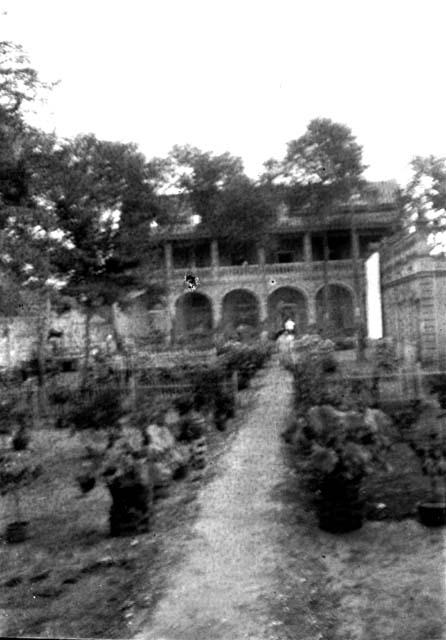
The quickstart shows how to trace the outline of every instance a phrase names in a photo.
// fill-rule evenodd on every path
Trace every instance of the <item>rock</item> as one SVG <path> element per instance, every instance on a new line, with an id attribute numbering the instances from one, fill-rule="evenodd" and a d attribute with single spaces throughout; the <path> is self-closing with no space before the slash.
<path id="1" fill-rule="evenodd" d="M 365 423 L 373 433 L 377 433 L 380 431 L 385 432 L 391 425 L 391 421 L 389 417 L 382 411 L 378 409 L 367 408 L 364 415 Z"/>
<path id="2" fill-rule="evenodd" d="M 170 430 L 166 427 L 160 427 L 157 425 L 153 424 L 146 428 L 146 432 L 150 440 L 149 448 L 149 452 L 153 460 L 157 460 L 162 459 L 165 454 L 174 448 L 175 444 L 175 440 Z"/>
<path id="3" fill-rule="evenodd" d="M 170 427 L 177 424 L 180 420 L 180 416 L 178 411 L 172 407 L 166 412 L 164 422 L 167 427 Z"/>

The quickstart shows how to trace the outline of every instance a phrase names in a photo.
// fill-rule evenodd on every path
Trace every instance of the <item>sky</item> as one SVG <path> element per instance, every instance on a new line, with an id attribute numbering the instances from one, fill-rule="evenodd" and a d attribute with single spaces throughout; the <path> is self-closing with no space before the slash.
<path id="1" fill-rule="evenodd" d="M 32 116 L 33 123 L 64 136 L 92 132 L 102 139 L 136 142 L 148 158 L 166 155 L 174 144 L 190 144 L 215 153 L 229 152 L 242 158 L 248 176 L 257 177 L 266 159 L 284 157 L 287 143 L 303 134 L 311 118 L 327 117 L 349 126 L 363 148 L 368 180 L 408 180 L 410 159 L 416 155 L 446 155 L 445 62 L 444 27 L 446 23 L 446 3 L 442 0 L 206 0 L 0 0 L 0 38 L 22 44 L 44 81 L 61 81 Z"/>

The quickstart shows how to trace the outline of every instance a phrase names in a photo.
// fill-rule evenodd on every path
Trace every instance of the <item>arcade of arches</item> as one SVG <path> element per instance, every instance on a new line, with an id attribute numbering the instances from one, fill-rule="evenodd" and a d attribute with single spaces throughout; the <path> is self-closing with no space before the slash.
<path id="1" fill-rule="evenodd" d="M 216 327 L 215 312 L 216 302 L 202 292 L 187 292 L 178 298 L 175 305 L 174 339 L 209 336 Z M 266 305 L 267 319 L 266 325 L 271 332 L 279 332 L 288 318 L 294 320 L 298 335 L 307 332 L 310 323 L 307 297 L 299 289 L 289 286 L 284 286 L 277 289 L 268 296 Z M 258 330 L 262 323 L 259 298 L 252 292 L 245 289 L 235 289 L 224 295 L 221 304 L 221 328 L 233 330 L 243 325 Z M 346 286 L 331 283 L 328 292 L 328 326 L 331 333 L 349 335 L 354 331 L 354 306 L 352 294 Z M 324 293 L 322 287 L 315 297 L 316 323 L 319 328 L 323 327 Z"/>

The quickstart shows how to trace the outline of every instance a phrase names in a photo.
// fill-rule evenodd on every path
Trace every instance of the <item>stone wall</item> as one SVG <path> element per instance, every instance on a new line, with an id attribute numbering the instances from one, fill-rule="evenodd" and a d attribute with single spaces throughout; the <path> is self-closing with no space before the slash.
<path id="1" fill-rule="evenodd" d="M 17 317 L 9 318 L 3 317 L 0 321 L 0 367 L 14 366 L 31 358 L 37 345 L 38 337 L 38 319 L 34 317 Z M 137 344 L 141 341 L 149 343 L 155 332 L 166 333 L 166 312 L 162 310 L 145 311 L 136 305 L 125 312 L 118 311 L 117 318 L 117 323 L 119 331 L 129 342 Z M 64 351 L 69 354 L 83 354 L 85 339 L 85 319 L 84 314 L 76 310 L 59 315 L 51 313 L 49 327 L 63 332 L 61 343 Z M 107 309 L 93 315 L 90 322 L 90 339 L 92 348 L 104 344 L 106 336 L 112 334 L 112 328 L 109 311 Z"/>

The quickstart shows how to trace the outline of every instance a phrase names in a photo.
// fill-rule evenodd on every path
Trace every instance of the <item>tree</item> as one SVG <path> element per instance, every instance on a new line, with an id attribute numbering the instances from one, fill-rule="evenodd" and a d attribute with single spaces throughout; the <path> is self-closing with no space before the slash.
<path id="1" fill-rule="evenodd" d="M 48 89 L 52 86 L 42 82 L 39 77 L 38 73 L 30 64 L 29 58 L 24 51 L 22 46 L 8 41 L 0 41 L 0 108 L 9 115 L 21 113 L 25 104 L 34 102 L 41 91 Z"/>
<path id="2" fill-rule="evenodd" d="M 147 167 L 144 158 L 138 151 L 135 145 L 97 140 L 92 134 L 61 141 L 49 159 L 49 167 L 42 185 L 42 196 L 57 219 L 57 223 L 62 235 L 53 263 L 64 282 L 64 290 L 81 303 L 85 311 L 85 335 L 84 382 L 88 371 L 90 345 L 90 321 L 94 308 L 104 305 L 112 306 L 138 283 L 137 267 L 147 258 L 150 222 L 160 214 L 152 186 L 145 173 Z M 118 346 L 123 350 L 123 341 L 116 335 Z"/>
<path id="3" fill-rule="evenodd" d="M 25 107 L 32 104 L 39 94 L 50 87 L 41 82 L 35 69 L 31 67 L 28 59 L 20 46 L 4 41 L 0 43 L 0 263 L 4 277 L 4 294 L 6 289 L 6 300 L 1 313 L 7 317 L 21 312 L 29 314 L 38 311 L 38 341 L 39 381 L 42 387 L 44 380 L 43 355 L 46 310 L 39 302 L 51 291 L 49 258 L 51 222 L 46 212 L 38 203 L 33 187 L 33 180 L 39 173 L 40 157 L 53 143 L 54 138 L 27 125 L 24 116 Z"/>
<path id="4" fill-rule="evenodd" d="M 266 167 L 267 171 L 264 180 L 281 181 L 287 185 L 286 196 L 291 210 L 307 209 L 312 214 L 325 220 L 330 210 L 347 202 L 352 194 L 363 185 L 362 173 L 366 167 L 362 163 L 362 149 L 348 127 L 326 118 L 318 118 L 310 122 L 305 133 L 299 138 L 288 143 L 287 153 L 280 167 L 271 160 Z M 325 222 L 323 237 L 324 263 L 324 333 L 328 332 L 328 262 L 329 256 L 327 226 Z"/>
<path id="5" fill-rule="evenodd" d="M 28 195 L 28 188 L 27 179 L 29 175 L 27 162 L 30 149 L 29 145 L 33 143 L 33 139 L 38 132 L 27 126 L 24 117 L 26 106 L 31 104 L 51 86 L 41 81 L 36 70 L 31 66 L 28 58 L 20 45 L 1 40 L 0 45 L 0 208 L 10 204 L 18 206 L 23 204 Z"/>
<path id="6" fill-rule="evenodd" d="M 431 242 L 433 253 L 446 252 L 446 240 L 445 236 L 446 220 L 446 159 L 432 156 L 425 157 L 416 156 L 411 163 L 413 174 L 402 194 L 403 215 L 403 226 L 406 230 L 417 229 L 426 229 L 432 232 Z"/>
<path id="7" fill-rule="evenodd" d="M 169 155 L 168 159 L 170 187 L 179 193 L 184 205 L 193 213 L 199 215 L 203 226 L 215 237 L 225 238 L 234 243 L 242 242 L 254 238 L 260 240 L 271 222 L 273 214 L 273 206 L 267 185 L 257 185 L 244 174 L 241 158 L 232 156 L 228 153 L 217 155 L 189 146 L 175 146 Z"/>
<path id="8" fill-rule="evenodd" d="M 194 147 L 188 146 L 174 146 L 168 157 L 169 168 L 168 172 L 171 188 L 182 196 L 184 203 L 196 214 L 200 216 L 203 223 L 207 224 L 214 216 L 221 192 L 234 179 L 244 174 L 242 160 L 227 153 L 215 155 L 211 152 L 204 152 Z"/>
<path id="9" fill-rule="evenodd" d="M 54 227 L 54 220 L 50 213 L 38 207 L 8 207 L 8 216 L 7 223 L 3 231 L 3 244 L 0 256 L 0 264 L 6 277 L 9 308 L 5 307 L 2 311 L 6 317 L 20 314 L 37 318 L 37 350 L 36 354 L 38 366 L 37 370 L 40 390 L 44 392 L 46 365 L 45 345 L 48 331 L 50 299 L 58 296 L 57 283 L 53 276 L 52 258 L 57 247 L 57 239 L 53 237 Z"/>
<path id="10" fill-rule="evenodd" d="M 275 210 L 268 191 L 255 183 L 245 176 L 241 175 L 234 178 L 222 189 L 214 210 L 208 217 L 208 225 L 216 236 L 230 241 L 233 246 L 248 240 L 253 240 L 260 244 L 265 240 L 265 236 L 275 218 Z"/>

